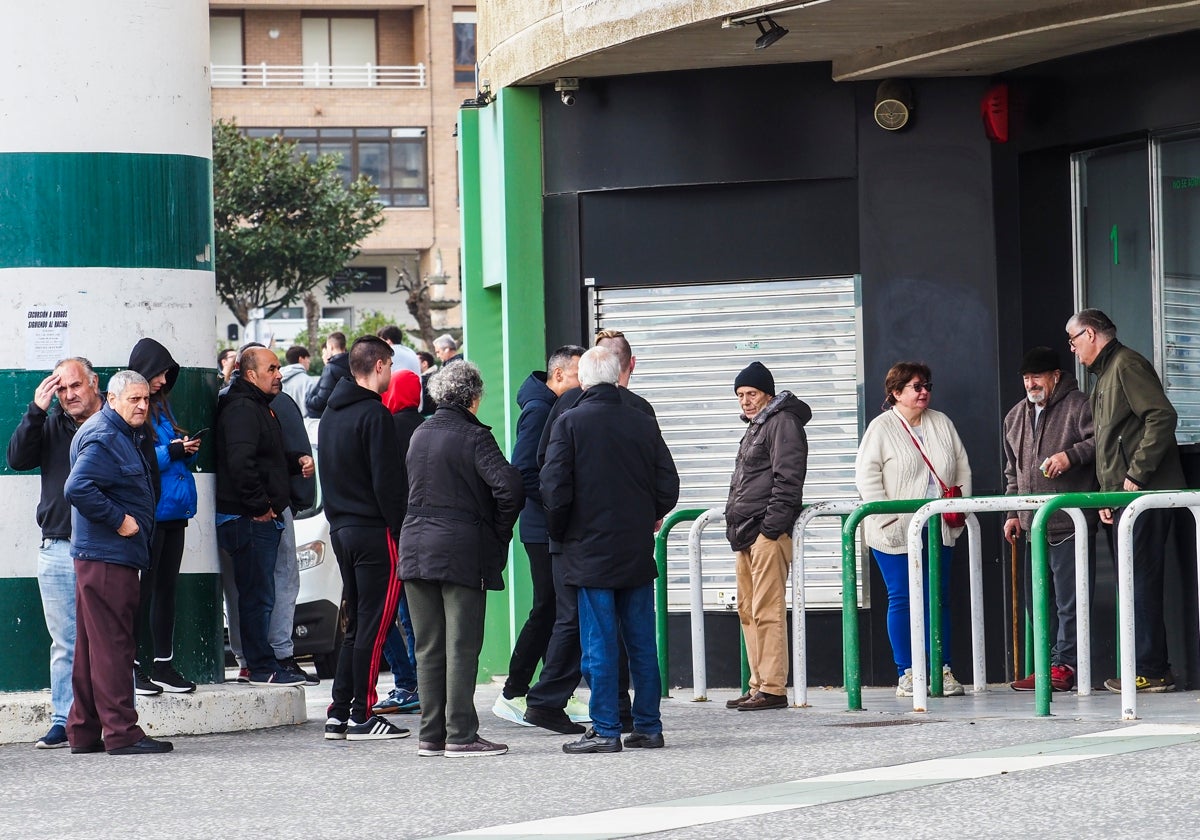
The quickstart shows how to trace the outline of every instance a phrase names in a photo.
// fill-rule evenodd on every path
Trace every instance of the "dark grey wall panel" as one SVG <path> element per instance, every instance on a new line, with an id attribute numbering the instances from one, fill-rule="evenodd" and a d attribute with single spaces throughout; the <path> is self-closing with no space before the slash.
<path id="1" fill-rule="evenodd" d="M 855 128 L 853 88 L 832 82 L 827 64 L 814 64 L 683 72 L 582 80 L 576 106 L 564 107 L 550 85 L 543 89 L 544 172 L 546 193 L 552 193 L 667 185 L 853 177 L 855 173 Z"/>

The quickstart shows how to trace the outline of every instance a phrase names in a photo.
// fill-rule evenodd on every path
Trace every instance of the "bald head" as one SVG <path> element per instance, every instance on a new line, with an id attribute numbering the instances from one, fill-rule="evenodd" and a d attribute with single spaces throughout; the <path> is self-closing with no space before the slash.
<path id="1" fill-rule="evenodd" d="M 279 361 L 274 352 L 262 347 L 253 347 L 245 350 L 241 357 L 241 370 L 243 378 L 249 383 L 264 393 L 272 395 L 280 393 L 282 389 L 282 380 Z"/>

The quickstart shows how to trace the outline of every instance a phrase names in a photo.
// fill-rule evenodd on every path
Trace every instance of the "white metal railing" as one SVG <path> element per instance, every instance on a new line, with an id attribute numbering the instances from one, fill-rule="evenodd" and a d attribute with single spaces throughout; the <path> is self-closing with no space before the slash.
<path id="1" fill-rule="evenodd" d="M 211 65 L 211 87 L 343 87 L 358 88 L 381 87 L 406 88 L 426 88 L 428 83 L 426 67 L 423 63 L 409 66 L 401 65 L 396 66 L 368 64 L 358 65 L 326 65 L 317 63 L 306 65 L 277 65 L 264 63 L 256 65 Z"/>
<path id="2" fill-rule="evenodd" d="M 1133 530 L 1136 519 L 1143 512 L 1150 509 L 1188 508 L 1196 522 L 1197 563 L 1200 570 L 1200 492 L 1179 491 L 1158 493 L 1139 497 L 1126 505 L 1119 521 L 1117 534 L 1118 598 L 1120 624 L 1119 633 L 1119 648 L 1121 663 L 1122 720 L 1136 720 L 1136 645 L 1134 615 L 1135 605 L 1133 571 Z M 1154 596 L 1162 597 L 1160 592 Z"/>
<path id="3" fill-rule="evenodd" d="M 704 611 L 701 548 L 701 536 L 706 526 L 711 523 L 716 524 L 724 521 L 724 513 L 716 510 L 707 510 L 694 521 L 689 531 L 689 570 L 691 643 L 692 649 L 694 701 L 707 701 L 707 681 L 705 655 Z"/>
<path id="4" fill-rule="evenodd" d="M 1056 495 L 1031 495 L 940 499 L 932 501 L 915 512 L 908 528 L 910 631 L 913 662 L 913 707 L 916 712 L 926 712 L 928 693 L 927 663 L 925 649 L 923 570 L 924 557 L 922 535 L 926 522 L 935 515 L 951 512 L 968 513 L 967 524 L 969 559 L 973 668 L 973 692 L 986 692 L 981 546 L 976 512 L 1007 512 L 1037 509 Z M 1068 510 L 1076 529 L 1077 658 L 1080 667 L 1077 682 L 1083 695 L 1090 694 L 1090 605 L 1087 524 L 1081 510 Z M 941 616 L 931 616 L 931 621 L 939 620 Z"/>
<path id="5" fill-rule="evenodd" d="M 807 688 L 806 600 L 804 583 L 805 565 L 805 530 L 811 520 L 821 516 L 839 516 L 851 513 L 862 503 L 860 499 L 816 503 L 805 508 L 799 516 L 793 530 L 792 596 L 792 663 L 794 702 L 796 706 L 807 707 Z"/>

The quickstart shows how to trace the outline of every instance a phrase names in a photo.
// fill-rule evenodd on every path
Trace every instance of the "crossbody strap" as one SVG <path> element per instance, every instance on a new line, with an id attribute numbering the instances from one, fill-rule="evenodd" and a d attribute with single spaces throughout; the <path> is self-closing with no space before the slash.
<path id="1" fill-rule="evenodd" d="M 898 413 L 896 413 L 897 418 L 903 425 L 910 438 L 935 479 L 940 486 L 942 494 L 945 495 L 948 490 L 948 486 L 942 481 L 933 466 L 920 443 L 913 433 L 907 421 Z"/>

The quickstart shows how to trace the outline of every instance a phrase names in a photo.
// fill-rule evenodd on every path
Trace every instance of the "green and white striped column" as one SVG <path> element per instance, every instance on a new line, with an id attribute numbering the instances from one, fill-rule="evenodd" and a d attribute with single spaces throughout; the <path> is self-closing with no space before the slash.
<path id="1" fill-rule="evenodd" d="M 111 373 L 124 367 L 134 342 L 147 335 L 167 346 L 183 368 L 171 399 L 182 426 L 192 430 L 211 425 L 217 389 L 214 367 L 216 299 L 212 257 L 211 137 L 207 1 L 195 0 L 149 3 L 142 0 L 59 0 L 53 3 L 15 3 L 5 9 L 4 83 L 0 85 L 0 291 L 0 341 L 7 351 L 0 365 L 0 426 L 6 442 L 56 357 L 79 354 L 93 360 L 104 387 Z M 38 689 L 49 685 L 49 648 L 35 576 L 40 533 L 35 521 L 40 476 L 14 473 L 5 462 L 0 474 L 0 546 L 0 691 Z M 175 639 L 176 666 L 196 680 L 214 681 L 222 664 L 221 613 L 213 507 L 212 456 L 201 448 L 198 515 L 188 528 Z"/>

